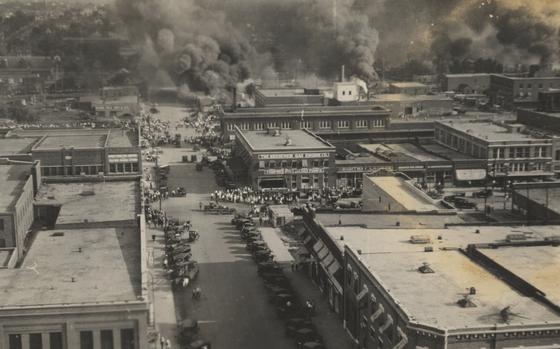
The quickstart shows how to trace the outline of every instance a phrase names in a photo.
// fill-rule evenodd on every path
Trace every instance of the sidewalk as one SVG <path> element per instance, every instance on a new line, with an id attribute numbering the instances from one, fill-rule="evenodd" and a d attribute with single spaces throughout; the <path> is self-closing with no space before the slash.
<path id="1" fill-rule="evenodd" d="M 147 230 L 147 238 L 148 268 L 151 279 L 149 283 L 150 291 L 151 307 L 150 312 L 154 314 L 155 328 L 159 334 L 170 340 L 171 348 L 180 348 L 177 342 L 176 333 L 177 335 L 177 319 L 175 303 L 172 289 L 170 281 L 166 275 L 162 265 L 164 256 L 164 236 L 163 231 L 149 227 Z M 150 348 L 159 349 L 159 339 L 154 343 L 150 343 Z M 152 235 L 156 235 L 155 243 L 152 240 Z"/>
<path id="2" fill-rule="evenodd" d="M 305 275 L 303 271 L 293 271 L 284 269 L 284 273 L 289 278 L 294 289 L 302 299 L 310 299 L 314 301 L 316 308 L 316 315 L 312 320 L 325 342 L 326 348 L 349 349 L 355 349 L 355 346 L 343 327 L 342 321 L 334 311 L 330 307 L 326 295 L 322 294 L 317 286 L 313 284 L 311 280 Z"/>

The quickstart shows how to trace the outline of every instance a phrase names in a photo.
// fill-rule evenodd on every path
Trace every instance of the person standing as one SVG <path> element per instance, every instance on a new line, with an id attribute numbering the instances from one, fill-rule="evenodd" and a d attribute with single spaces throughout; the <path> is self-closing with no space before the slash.
<path id="1" fill-rule="evenodd" d="M 167 339 L 166 342 L 166 349 L 171 349 L 171 343 L 169 339 Z"/>
<path id="2" fill-rule="evenodd" d="M 160 341 L 161 349 L 164 349 L 164 345 L 166 344 L 166 340 L 164 336 L 160 335 Z"/>

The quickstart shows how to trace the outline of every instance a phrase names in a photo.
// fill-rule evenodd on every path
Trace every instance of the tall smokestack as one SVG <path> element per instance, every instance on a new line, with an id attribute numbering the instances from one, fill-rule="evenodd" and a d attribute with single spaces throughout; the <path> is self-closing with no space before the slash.
<path id="1" fill-rule="evenodd" d="M 232 94 L 232 100 L 233 98 L 232 105 L 232 110 L 235 111 L 236 111 L 237 107 L 237 88 L 235 87 L 233 87 Z"/>
<path id="2" fill-rule="evenodd" d="M 345 65 L 342 65 L 341 68 L 341 73 L 340 82 L 344 82 L 345 80 Z"/>

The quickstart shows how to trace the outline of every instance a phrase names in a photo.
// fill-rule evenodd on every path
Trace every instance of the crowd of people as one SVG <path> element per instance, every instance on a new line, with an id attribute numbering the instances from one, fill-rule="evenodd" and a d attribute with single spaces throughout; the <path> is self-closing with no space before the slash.
<path id="1" fill-rule="evenodd" d="M 217 202 L 223 201 L 221 202 L 243 203 L 252 205 L 277 204 L 288 204 L 297 202 L 297 196 L 295 193 L 283 192 L 256 191 L 249 187 L 245 186 L 240 188 L 220 190 L 215 190 L 211 195 L 211 199 Z"/>

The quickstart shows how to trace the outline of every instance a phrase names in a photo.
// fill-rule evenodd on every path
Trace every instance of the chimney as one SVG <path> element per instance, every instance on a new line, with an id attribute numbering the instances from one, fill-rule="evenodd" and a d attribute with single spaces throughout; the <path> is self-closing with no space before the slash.
<path id="1" fill-rule="evenodd" d="M 236 111 L 237 107 L 237 91 L 236 87 L 233 87 L 232 94 L 232 100 L 233 98 L 232 105 L 232 110 L 235 111 Z"/>
<path id="2" fill-rule="evenodd" d="M 341 68 L 341 73 L 340 82 L 344 82 L 345 80 L 345 65 L 342 65 Z"/>

